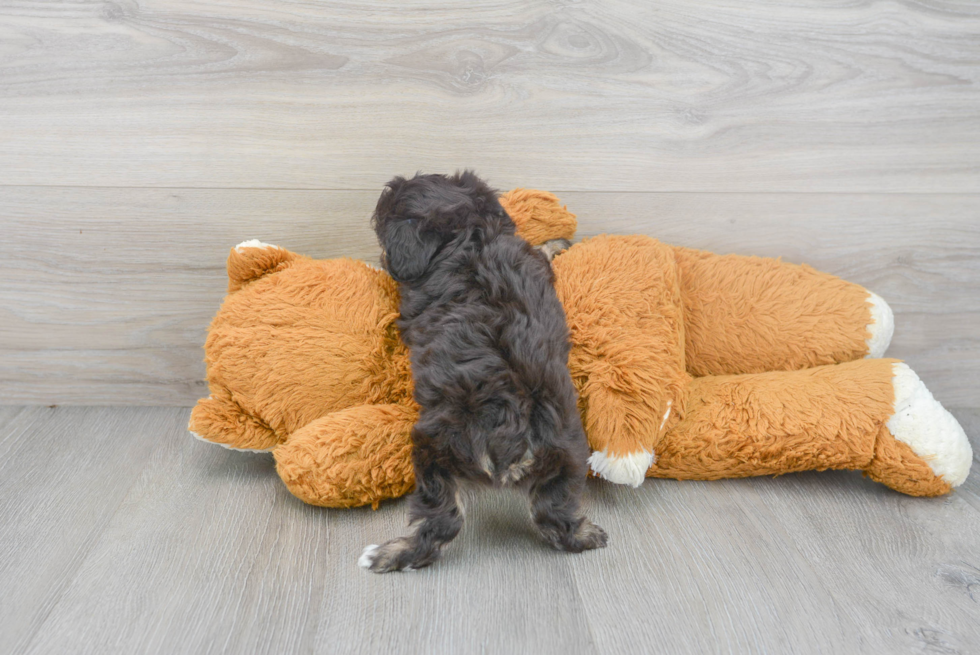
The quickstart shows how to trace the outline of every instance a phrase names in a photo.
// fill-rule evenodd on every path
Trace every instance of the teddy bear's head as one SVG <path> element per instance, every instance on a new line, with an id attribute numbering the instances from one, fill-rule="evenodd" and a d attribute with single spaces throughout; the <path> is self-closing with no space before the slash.
<path id="1" fill-rule="evenodd" d="M 239 449 L 272 449 L 297 430 L 328 414 L 356 406 L 386 404 L 413 407 L 410 365 L 407 350 L 400 340 L 395 323 L 398 313 L 398 285 L 383 271 L 351 259 L 313 260 L 256 240 L 244 242 L 231 251 L 228 259 L 229 293 L 209 329 L 204 352 L 211 395 L 200 401 L 192 413 L 190 429 L 203 439 Z M 576 226 L 575 217 L 549 192 L 515 188 L 499 199 L 517 226 L 519 234 L 534 245 L 558 239 L 572 239 Z"/>

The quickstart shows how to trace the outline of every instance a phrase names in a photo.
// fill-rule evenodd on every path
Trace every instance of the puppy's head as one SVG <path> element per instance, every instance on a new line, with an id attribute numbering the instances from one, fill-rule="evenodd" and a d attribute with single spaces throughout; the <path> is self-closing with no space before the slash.
<path id="1" fill-rule="evenodd" d="M 410 282 L 423 276 L 436 255 L 448 244 L 460 239 L 485 243 L 500 234 L 514 234 L 515 226 L 498 201 L 496 192 L 470 170 L 452 176 L 416 174 L 413 178 L 396 177 L 389 182 L 380 197 L 371 222 L 383 251 L 382 263 L 391 276 L 398 282 Z"/>

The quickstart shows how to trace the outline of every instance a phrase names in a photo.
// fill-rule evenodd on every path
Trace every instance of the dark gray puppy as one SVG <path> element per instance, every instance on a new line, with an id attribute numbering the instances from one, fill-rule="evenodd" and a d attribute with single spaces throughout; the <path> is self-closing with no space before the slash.
<path id="1" fill-rule="evenodd" d="M 587 474 L 588 445 L 576 405 L 576 394 L 567 368 L 569 334 L 548 258 L 515 234 L 515 225 L 498 201 L 496 192 L 470 171 L 451 176 L 419 174 L 410 179 L 395 177 L 381 195 L 372 222 L 383 250 L 383 265 L 400 286 L 401 302 L 398 326 L 410 352 L 416 399 L 422 410 L 412 433 L 416 488 L 409 501 L 413 534 L 365 549 L 358 564 L 375 572 L 417 569 L 431 564 L 463 527 L 458 485 L 467 480 L 498 486 L 516 485 L 529 493 L 532 519 L 547 542 L 556 549 L 575 552 L 606 546 L 607 534 L 581 513 L 580 500 Z"/>

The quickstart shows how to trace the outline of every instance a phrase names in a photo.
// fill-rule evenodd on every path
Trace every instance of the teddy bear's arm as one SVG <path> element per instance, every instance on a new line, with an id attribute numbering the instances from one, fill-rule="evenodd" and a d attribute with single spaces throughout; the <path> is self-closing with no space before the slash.
<path id="1" fill-rule="evenodd" d="M 576 245 L 553 261 L 556 290 L 565 310 L 571 336 L 569 370 L 578 391 L 584 426 L 593 452 L 589 465 L 596 474 L 615 483 L 641 485 L 671 411 L 681 399 L 689 378 L 684 367 L 682 306 L 675 260 L 671 249 L 646 236 L 599 236 Z"/>
<path id="2" fill-rule="evenodd" d="M 278 445 L 279 439 L 270 427 L 246 412 L 234 400 L 229 392 L 222 387 L 211 384 L 212 393 L 206 398 L 200 399 L 192 410 L 188 429 L 196 438 L 223 446 L 234 450 L 267 451 Z"/>
<path id="3" fill-rule="evenodd" d="M 860 286 L 810 268 L 766 258 L 726 255 L 675 247 L 685 314 L 685 343 L 687 370 L 696 376 L 791 370 L 855 360 L 864 357 L 881 357 L 890 342 L 893 329 L 893 315 L 884 300 Z"/>
<path id="4" fill-rule="evenodd" d="M 936 401 L 908 365 L 892 359 L 871 359 L 796 371 L 694 378 L 683 408 L 671 419 L 669 428 L 657 447 L 657 459 L 647 476 L 683 479 L 712 479 L 780 474 L 805 470 L 860 469 L 873 479 L 906 494 L 932 496 L 946 493 L 966 479 L 972 460 L 971 446 L 958 422 Z"/>
<path id="5" fill-rule="evenodd" d="M 278 473 L 291 493 L 307 503 L 329 507 L 351 507 L 371 505 L 376 509 L 381 501 L 407 494 L 414 487 L 414 473 L 411 455 L 412 450 L 411 429 L 417 419 L 417 410 L 409 405 L 380 404 L 355 406 L 329 414 L 299 429 L 274 450 Z"/>

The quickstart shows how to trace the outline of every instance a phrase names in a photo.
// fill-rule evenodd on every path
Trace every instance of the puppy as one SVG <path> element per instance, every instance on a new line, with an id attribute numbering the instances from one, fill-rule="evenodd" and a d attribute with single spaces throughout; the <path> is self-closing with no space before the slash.
<path id="1" fill-rule="evenodd" d="M 579 503 L 586 479 L 589 449 L 576 404 L 576 395 L 567 367 L 569 336 L 562 307 L 555 292 L 549 259 L 515 234 L 515 225 L 497 200 L 497 193 L 469 170 L 452 176 L 418 174 L 410 179 L 395 177 L 381 194 L 372 222 L 383 250 L 382 263 L 401 288 L 399 331 L 409 350 L 420 416 L 412 432 L 416 488 L 409 500 L 411 535 L 366 548 L 358 564 L 375 572 L 417 569 L 431 564 L 462 528 L 464 518 L 458 492 L 461 482 L 476 481 L 495 486 L 518 486 L 529 493 L 532 519 L 545 540 L 556 549 L 577 552 L 606 546 L 607 534 L 583 515 Z"/>

